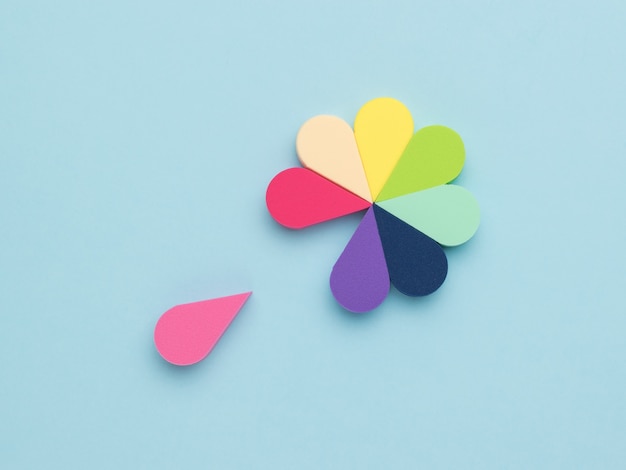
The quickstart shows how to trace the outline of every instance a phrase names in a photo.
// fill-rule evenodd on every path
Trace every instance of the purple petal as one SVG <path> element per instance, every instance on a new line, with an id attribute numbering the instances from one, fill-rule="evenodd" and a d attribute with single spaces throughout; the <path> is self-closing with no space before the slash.
<path id="1" fill-rule="evenodd" d="M 348 310 L 353 312 L 360 313 L 369 311 L 381 304 L 388 294 L 390 287 L 390 279 L 373 209 L 371 206 L 334 266 L 330 278 L 330 286 L 333 294 L 338 303 Z"/>

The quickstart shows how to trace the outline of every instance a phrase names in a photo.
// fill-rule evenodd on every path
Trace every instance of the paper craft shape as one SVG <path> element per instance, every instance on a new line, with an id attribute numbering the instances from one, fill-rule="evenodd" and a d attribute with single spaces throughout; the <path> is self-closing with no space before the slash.
<path id="1" fill-rule="evenodd" d="M 374 212 L 374 207 L 370 207 L 363 219 L 334 266 L 330 278 L 330 284 L 332 292 L 337 301 L 345 308 L 353 312 L 365 312 L 377 307 L 386 297 L 390 288 L 390 279 L 384 252 Z"/>
<path id="2" fill-rule="evenodd" d="M 376 201 L 382 201 L 448 183 L 457 177 L 460 173 L 464 164 L 465 152 L 463 143 L 459 135 L 449 128 L 442 126 L 430 126 L 421 129 L 413 135 Z"/>
<path id="3" fill-rule="evenodd" d="M 451 184 L 446 184 L 380 202 L 376 204 L 444 246 L 452 247 L 460 245 L 469 240 L 478 229 L 480 214 L 479 206 L 470 192 L 463 187 Z"/>
<path id="4" fill-rule="evenodd" d="M 424 296 L 432 293 L 440 287 L 446 278 L 448 268 L 447 259 L 443 250 L 440 245 L 430 238 L 375 204 L 374 210 L 391 282 L 402 293 L 409 296 Z"/>
<path id="5" fill-rule="evenodd" d="M 310 170 L 302 168 L 291 168 L 276 175 L 266 193 L 266 202 L 272 216 L 281 224 L 292 229 L 298 229 L 356 212 L 368 208 L 371 203 Z"/>
<path id="6" fill-rule="evenodd" d="M 330 180 L 367 201 L 372 202 L 369 187 L 367 182 L 353 130 L 349 124 L 338 117 L 326 115 L 321 115 L 310 119 L 299 130 L 296 141 L 296 146 L 298 157 L 303 166 L 325 176 Z"/>
<path id="7" fill-rule="evenodd" d="M 165 360 L 175 365 L 182 366 L 192 365 L 202 360 L 209 354 L 235 317 L 251 294 L 251 292 L 175 306 L 163 314 L 157 322 L 154 333 L 154 340 L 157 350 Z"/>
<path id="8" fill-rule="evenodd" d="M 355 120 L 354 131 L 362 162 L 369 184 L 372 200 L 376 200 L 378 195 L 412 136 L 414 127 L 412 116 L 406 106 L 397 100 L 390 98 L 379 98 L 366 103 L 358 112 Z"/>
<path id="9" fill-rule="evenodd" d="M 300 160 L 306 168 L 293 168 L 279 173 L 269 184 L 266 195 L 267 208 L 275 220 L 286 227 L 299 229 L 357 211 L 368 209 L 361 223 L 336 262 L 330 276 L 331 291 L 338 303 L 348 310 L 360 313 L 374 309 L 383 302 L 388 293 L 390 284 L 406 295 L 419 296 L 431 294 L 443 284 L 448 272 L 447 258 L 441 246 L 457 246 L 469 240 L 479 228 L 480 208 L 470 192 L 460 186 L 449 184 L 461 172 L 465 159 L 465 149 L 459 134 L 444 126 L 428 126 L 414 133 L 412 116 L 403 104 L 393 98 L 377 98 L 365 104 L 357 114 L 352 137 L 344 120 L 325 115 L 314 117 L 305 123 L 298 134 L 297 151 Z M 365 191 L 363 174 L 369 189 L 369 198 Z M 357 166 L 355 145 L 362 167 Z"/>

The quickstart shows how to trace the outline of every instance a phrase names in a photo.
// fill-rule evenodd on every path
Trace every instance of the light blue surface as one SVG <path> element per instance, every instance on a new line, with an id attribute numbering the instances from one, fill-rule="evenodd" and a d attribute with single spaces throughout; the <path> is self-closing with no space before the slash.
<path id="1" fill-rule="evenodd" d="M 208 468 L 213 469 L 435 469 L 624 468 L 626 421 L 626 261 L 624 199 L 626 105 L 625 2 L 362 2 L 201 2 L 36 2 L 3 0 L 0 5 L 0 463 L 2 469 Z M 270 219 L 264 204 L 264 188 L 275 173 L 295 164 L 295 132 L 306 119 L 318 113 L 335 113 L 351 122 L 362 103 L 385 94 L 407 103 L 418 126 L 440 123 L 459 131 L 467 146 L 467 164 L 458 182 L 476 194 L 484 216 L 477 236 L 465 246 L 449 250 L 449 279 L 433 297 L 415 300 L 393 292 L 378 311 L 359 317 L 344 312 L 334 303 L 328 284 L 329 271 L 360 219 L 354 216 L 300 232 L 285 231 Z M 152 345 L 152 331 L 160 314 L 175 304 L 251 290 L 255 293 L 212 354 L 197 366 L 181 369 L 165 364 Z"/>

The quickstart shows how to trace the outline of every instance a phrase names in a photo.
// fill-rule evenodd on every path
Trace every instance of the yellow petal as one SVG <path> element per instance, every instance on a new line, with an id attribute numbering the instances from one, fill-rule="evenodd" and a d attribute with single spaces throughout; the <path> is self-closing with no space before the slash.
<path id="1" fill-rule="evenodd" d="M 412 135 L 414 130 L 412 117 L 408 109 L 400 101 L 390 98 L 377 98 L 365 104 L 358 112 L 355 120 L 354 131 L 358 147 L 372 197 L 375 200 L 391 173 L 396 163 L 402 154 Z"/>

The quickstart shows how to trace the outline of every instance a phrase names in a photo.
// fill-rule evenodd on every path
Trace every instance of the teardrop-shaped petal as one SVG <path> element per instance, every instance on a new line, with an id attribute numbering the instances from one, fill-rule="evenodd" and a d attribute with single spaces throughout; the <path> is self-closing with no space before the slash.
<path id="1" fill-rule="evenodd" d="M 377 98 L 366 103 L 359 111 L 355 119 L 354 131 L 358 147 L 372 197 L 375 201 L 380 192 L 412 136 L 414 130 L 412 117 L 406 106 L 397 100 L 390 98 Z"/>
<path id="2" fill-rule="evenodd" d="M 325 115 L 319 115 L 308 120 L 299 130 L 296 141 L 296 148 L 299 159 L 303 166 L 316 172 L 340 186 L 368 201 L 372 200 L 352 128 L 347 122 L 335 116 Z"/>
<path id="3" fill-rule="evenodd" d="M 381 201 L 448 183 L 458 176 L 464 166 L 465 154 L 464 145 L 459 135 L 454 131 L 444 126 L 435 125 L 423 128 L 414 134 L 376 200 Z"/>
<path id="4" fill-rule="evenodd" d="M 389 273 L 391 282 L 400 292 L 410 296 L 422 296 L 430 294 L 439 288 L 445 280 L 448 268 L 447 259 L 440 245 L 430 238 L 377 205 L 374 205 L 374 211 Z"/>
<path id="5" fill-rule="evenodd" d="M 276 175 L 269 184 L 266 194 L 266 202 L 269 212 L 276 221 L 289 228 L 298 229 L 329 220 L 366 209 L 371 206 L 369 202 L 359 197 L 308 169 L 302 168 L 292 168 L 283 171 Z"/>
<path id="6" fill-rule="evenodd" d="M 360 224 L 335 264 L 331 273 L 330 280 L 331 291 L 338 303 L 348 310 L 353 312 L 360 313 L 372 310 L 382 303 L 388 294 L 390 286 L 390 280 L 373 209 L 371 207 L 365 215 Z"/>
<path id="7" fill-rule="evenodd" d="M 165 360 L 175 365 L 184 366 L 196 363 L 203 359 L 209 354 L 251 294 L 250 292 L 175 306 L 162 315 L 155 326 L 154 339 L 157 350 Z"/>
<path id="8" fill-rule="evenodd" d="M 378 205 L 442 245 L 447 246 L 455 246 L 465 243 L 474 235 L 478 228 L 480 221 L 480 211 L 477 201 L 469 191 L 462 187 L 455 185 L 443 185 L 380 202 Z"/>

